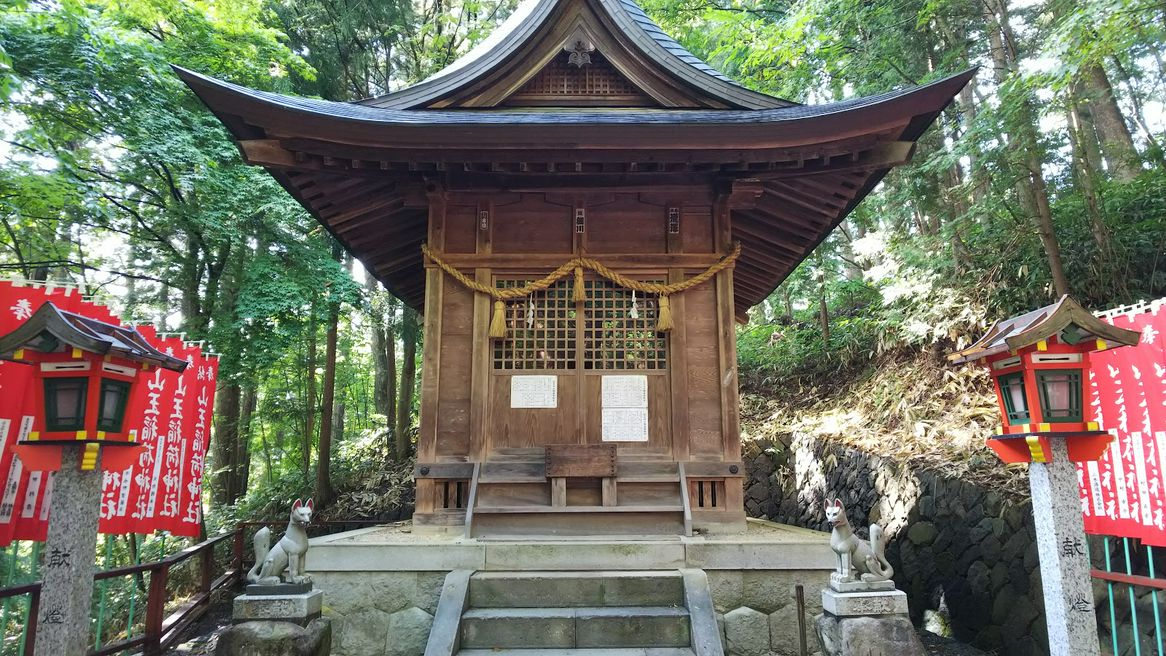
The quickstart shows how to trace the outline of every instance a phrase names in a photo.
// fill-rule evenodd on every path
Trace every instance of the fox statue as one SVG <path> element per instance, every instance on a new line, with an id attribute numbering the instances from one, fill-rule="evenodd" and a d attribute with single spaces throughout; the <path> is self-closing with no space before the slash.
<path id="1" fill-rule="evenodd" d="M 854 581 L 861 575 L 861 580 L 865 582 L 888 581 L 893 576 L 894 570 L 884 555 L 885 539 L 882 527 L 877 524 L 870 525 L 870 541 L 862 540 L 854 534 L 841 500 L 836 498 L 832 501 L 827 500 L 825 504 L 826 517 L 832 528 L 830 543 L 831 548 L 839 557 L 839 578 L 843 581 Z"/>
<path id="2" fill-rule="evenodd" d="M 247 575 L 247 582 L 268 585 L 272 585 L 284 582 L 297 584 L 310 582 L 310 578 L 305 573 L 305 556 L 309 545 L 306 530 L 311 521 L 313 509 L 313 502 L 310 498 L 305 504 L 297 499 L 292 505 L 289 521 L 284 535 L 275 546 L 271 548 L 271 531 L 267 526 L 256 532 L 253 540 L 256 562 Z"/>

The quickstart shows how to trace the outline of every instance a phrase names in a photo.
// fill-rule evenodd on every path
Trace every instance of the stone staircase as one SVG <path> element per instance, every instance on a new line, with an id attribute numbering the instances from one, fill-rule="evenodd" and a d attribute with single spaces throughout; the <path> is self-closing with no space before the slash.
<path id="1" fill-rule="evenodd" d="M 471 572 L 463 570 L 449 573 L 444 585 L 425 656 L 478 656 L 511 654 L 643 656 L 723 656 L 706 576 L 702 570 L 543 572 Z"/>

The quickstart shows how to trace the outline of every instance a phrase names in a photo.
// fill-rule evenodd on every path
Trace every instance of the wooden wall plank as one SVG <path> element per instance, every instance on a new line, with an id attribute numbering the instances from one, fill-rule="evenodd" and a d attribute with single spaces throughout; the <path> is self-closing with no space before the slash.
<path id="1" fill-rule="evenodd" d="M 689 406 L 687 332 L 687 321 L 682 319 L 688 315 L 685 294 L 673 296 L 670 301 L 674 317 L 680 317 L 668 337 L 668 369 L 671 399 L 670 403 L 671 435 L 673 457 L 679 461 L 686 461 L 689 457 Z M 668 282 L 673 283 L 681 282 L 686 276 L 682 269 L 669 270 Z"/>
<path id="2" fill-rule="evenodd" d="M 437 443 L 437 404 L 440 381 L 441 315 L 444 273 L 434 267 L 426 270 L 424 330 L 418 446 L 418 461 L 423 462 L 435 460 Z"/>
<path id="3" fill-rule="evenodd" d="M 470 454 L 471 408 L 474 317 L 474 293 L 461 284 L 453 283 L 444 286 L 442 310 L 442 333 L 439 351 L 440 380 L 441 384 L 437 391 L 436 440 L 436 453 L 439 458 L 468 458 Z"/>

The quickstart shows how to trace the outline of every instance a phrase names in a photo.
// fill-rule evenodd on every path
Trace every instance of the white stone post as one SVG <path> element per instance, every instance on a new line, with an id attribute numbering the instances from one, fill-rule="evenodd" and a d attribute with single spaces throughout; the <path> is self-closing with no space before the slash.
<path id="1" fill-rule="evenodd" d="M 100 452 L 94 470 L 82 471 L 80 466 L 85 447 L 84 443 L 63 445 L 61 469 L 54 474 L 47 541 L 43 554 L 42 581 L 34 656 L 85 656 L 89 640 L 95 554 L 103 475 L 100 466 Z"/>
<path id="2" fill-rule="evenodd" d="M 1064 438 L 1054 437 L 1048 439 L 1052 453 L 1049 463 L 1032 463 L 1029 471 L 1032 502 L 1037 537 L 1050 656 L 1096 656 L 1100 652 L 1090 573 L 1091 568 L 1082 518 L 1076 467 L 1069 459 Z"/>

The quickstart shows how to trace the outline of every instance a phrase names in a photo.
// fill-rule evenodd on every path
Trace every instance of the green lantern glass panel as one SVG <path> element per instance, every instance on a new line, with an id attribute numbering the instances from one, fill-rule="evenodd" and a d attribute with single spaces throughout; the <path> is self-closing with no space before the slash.
<path id="1" fill-rule="evenodd" d="M 71 431 L 82 430 L 84 426 L 88 379 L 83 377 L 75 378 L 44 378 L 45 425 L 46 431 Z"/>
<path id="2" fill-rule="evenodd" d="M 1082 374 L 1080 369 L 1037 371 L 1037 378 L 1042 414 L 1045 422 L 1052 423 L 1081 422 L 1083 418 L 1082 407 Z"/>
<path id="3" fill-rule="evenodd" d="M 1028 408 L 1023 373 L 1014 373 L 1000 376 L 997 380 L 1003 398 L 1009 424 L 1014 425 L 1030 421 L 1030 413 Z"/>
<path id="4" fill-rule="evenodd" d="M 130 386 L 128 382 L 106 379 L 101 380 L 100 401 L 97 426 L 98 430 L 116 433 L 121 432 L 126 408 L 128 402 Z"/>

